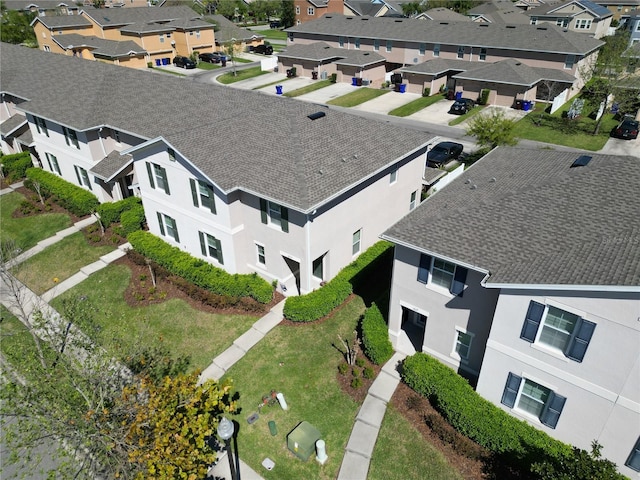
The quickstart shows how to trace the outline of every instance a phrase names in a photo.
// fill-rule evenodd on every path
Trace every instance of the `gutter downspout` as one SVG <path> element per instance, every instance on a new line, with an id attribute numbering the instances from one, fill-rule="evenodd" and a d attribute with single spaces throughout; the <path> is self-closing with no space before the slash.
<path id="1" fill-rule="evenodd" d="M 307 287 L 307 292 L 311 292 L 311 269 L 309 264 L 311 243 L 311 232 L 310 232 L 312 220 L 312 216 L 315 211 L 310 214 L 307 214 L 306 217 L 307 220 L 305 226 L 305 238 L 306 254 L 307 258 L 305 260 L 306 265 L 305 266 L 306 276 L 305 280 Z M 300 289 L 302 291 L 302 285 Z"/>
<path id="2" fill-rule="evenodd" d="M 103 127 L 100 127 L 98 131 L 98 137 L 100 141 L 101 146 L 103 153 L 103 157 L 105 157 L 107 156 L 106 151 L 104 146 L 102 137 L 101 133 L 103 129 Z"/>

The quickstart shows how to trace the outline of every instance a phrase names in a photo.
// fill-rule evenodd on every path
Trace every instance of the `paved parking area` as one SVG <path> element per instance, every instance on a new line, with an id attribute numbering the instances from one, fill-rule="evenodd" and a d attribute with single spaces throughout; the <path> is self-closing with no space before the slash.
<path id="1" fill-rule="evenodd" d="M 432 123 L 442 125 L 448 125 L 448 122 L 454 119 L 455 115 L 448 114 L 448 112 L 453 102 L 452 100 L 447 100 L 443 99 L 407 117 L 408 119 Z"/>
<path id="2" fill-rule="evenodd" d="M 281 83 L 278 85 L 282 86 L 282 93 L 290 92 L 297 89 L 302 88 L 314 82 L 311 78 L 301 77 L 297 77 L 289 79 L 286 78 L 286 75 L 278 74 L 281 78 L 280 79 Z M 266 93 L 276 95 L 276 90 L 275 85 L 270 85 L 258 90 Z"/>
<path id="3" fill-rule="evenodd" d="M 346 83 L 335 83 L 321 89 L 296 97 L 297 99 L 314 103 L 326 103 L 330 100 L 347 94 L 353 91 L 356 87 Z"/>
<path id="4" fill-rule="evenodd" d="M 420 94 L 405 93 L 401 93 L 393 91 L 390 91 L 382 95 L 352 108 L 354 110 L 360 110 L 375 113 L 386 114 L 392 110 L 419 98 L 420 98 Z"/>
<path id="5" fill-rule="evenodd" d="M 626 155 L 640 158 L 640 137 L 634 140 L 626 140 L 614 138 L 610 138 L 602 149 L 598 153 L 617 155 Z"/>

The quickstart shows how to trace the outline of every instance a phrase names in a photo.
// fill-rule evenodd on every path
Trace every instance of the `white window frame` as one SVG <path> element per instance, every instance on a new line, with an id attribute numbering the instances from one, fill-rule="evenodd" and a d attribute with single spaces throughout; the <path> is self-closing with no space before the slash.
<path id="1" fill-rule="evenodd" d="M 458 46 L 457 51 L 457 59 L 464 59 L 464 56 L 466 48 L 465 46 Z"/>
<path id="2" fill-rule="evenodd" d="M 585 316 L 584 312 L 579 312 L 563 305 L 562 306 L 558 305 L 553 302 L 546 302 L 544 312 L 533 344 L 537 346 L 561 355 L 564 359 L 568 350 L 577 331 L 577 318 L 574 323 L 571 332 L 566 332 L 567 338 L 563 348 L 557 347 L 542 340 L 544 329 L 562 332 L 562 330 L 555 326 L 548 324 L 550 309 L 558 310 L 573 316 L 581 318 Z"/>
<path id="3" fill-rule="evenodd" d="M 396 183 L 398 178 L 398 172 L 399 170 L 396 166 L 390 173 L 389 181 L 390 185 L 392 185 Z"/>
<path id="4" fill-rule="evenodd" d="M 339 36 L 339 37 L 338 41 L 339 45 L 340 48 L 344 48 L 344 38 L 343 36 Z"/>
<path id="5" fill-rule="evenodd" d="M 537 25 L 538 22 L 538 18 L 536 17 L 530 17 L 530 24 L 533 25 Z"/>
<path id="6" fill-rule="evenodd" d="M 267 206 L 267 215 L 269 220 L 269 224 L 274 226 L 281 230 L 282 226 L 282 206 L 276 203 L 268 201 Z"/>
<path id="7" fill-rule="evenodd" d="M 453 349 L 451 355 L 454 358 L 464 363 L 468 362 L 470 354 L 471 348 L 475 334 L 469 332 L 465 329 L 460 327 L 455 327 L 456 334 L 454 340 Z M 461 341 L 460 336 L 463 335 L 469 338 L 468 346 Z M 463 355 L 459 352 L 462 350 L 461 346 L 462 347 L 466 348 L 466 355 Z"/>
<path id="8" fill-rule="evenodd" d="M 409 210 L 411 211 L 416 208 L 417 202 L 417 190 L 410 193 L 410 205 Z"/>
<path id="9" fill-rule="evenodd" d="M 48 45 L 44 45 L 43 48 L 44 51 L 47 52 L 51 52 L 50 46 Z"/>
<path id="10" fill-rule="evenodd" d="M 296 15 L 300 15 L 300 6 L 296 6 L 295 9 L 295 13 Z"/>
<path id="11" fill-rule="evenodd" d="M 361 251 L 362 229 L 358 230 L 352 234 L 352 256 L 358 255 Z"/>
<path id="12" fill-rule="evenodd" d="M 87 171 L 85 168 L 75 165 L 74 166 L 74 167 L 79 184 L 82 187 L 86 187 L 90 190 L 92 190 L 90 179 Z"/>
<path id="13" fill-rule="evenodd" d="M 419 46 L 419 55 L 424 56 L 426 53 L 426 44 L 424 43 L 420 43 Z"/>
<path id="14" fill-rule="evenodd" d="M 77 133 L 72 129 L 63 126 L 63 133 L 65 137 L 66 144 L 69 146 L 74 146 L 78 149 L 80 149 L 79 142 L 78 143 Z"/>
<path id="15" fill-rule="evenodd" d="M 315 14 L 315 8 L 313 7 L 308 7 L 307 11 L 307 15 L 310 16 L 314 16 Z"/>
<path id="16" fill-rule="evenodd" d="M 266 255 L 265 246 L 262 244 L 257 242 L 255 243 L 256 247 L 256 260 L 258 265 L 266 266 Z"/>
<path id="17" fill-rule="evenodd" d="M 549 400 L 549 397 L 554 390 L 554 389 L 540 383 L 528 377 L 523 375 L 518 391 L 513 409 L 514 410 L 527 417 L 534 419 L 539 422 L 544 410 L 546 404 Z M 521 407 L 520 403 L 523 395 L 527 398 L 531 399 L 535 402 L 539 402 L 541 400 L 523 392 L 527 384 L 546 390 L 546 399 L 542 404 L 538 414 L 531 412 L 525 408 Z"/>
<path id="18" fill-rule="evenodd" d="M 61 172 L 58 161 L 56 156 L 51 154 L 47 152 L 45 152 L 45 156 L 46 156 L 49 167 L 52 173 L 56 173 L 56 174 L 61 176 Z"/>
<path id="19" fill-rule="evenodd" d="M 571 54 L 568 54 L 566 57 L 564 67 L 564 69 L 571 69 L 574 67 L 575 63 L 575 55 Z"/>
<path id="20" fill-rule="evenodd" d="M 440 56 L 440 52 L 441 46 L 440 44 L 434 44 L 433 49 L 433 57 L 438 57 Z"/>
<path id="21" fill-rule="evenodd" d="M 172 238 L 175 242 L 179 242 L 179 237 L 177 225 L 175 219 L 163 213 L 158 212 L 159 220 L 161 219 L 160 229 L 163 236 Z"/>
<path id="22" fill-rule="evenodd" d="M 202 240 L 204 240 L 204 253 L 206 257 L 214 260 L 218 263 L 222 264 L 224 263 L 220 261 L 220 257 L 222 257 L 222 247 L 219 239 L 205 232 L 201 231 L 199 232 L 202 236 Z M 219 249 L 217 244 L 220 245 Z"/>
<path id="23" fill-rule="evenodd" d="M 360 45 L 361 41 L 359 37 L 356 37 L 354 40 L 354 48 L 356 49 L 360 49 Z"/>
<path id="24" fill-rule="evenodd" d="M 160 33 L 162 34 L 159 34 L 159 39 L 160 43 L 164 43 L 165 41 L 164 34 Z"/>
<path id="25" fill-rule="evenodd" d="M 392 52 L 393 42 L 390 40 L 386 40 L 386 52 Z"/>
<path id="26" fill-rule="evenodd" d="M 563 28 L 567 28 L 569 24 L 569 19 L 565 18 L 558 18 L 556 21 L 556 25 Z"/>
<path id="27" fill-rule="evenodd" d="M 590 30 L 592 25 L 592 20 L 590 19 L 576 19 L 575 25 L 575 29 L 580 30 Z"/>
<path id="28" fill-rule="evenodd" d="M 374 48 L 373 46 L 374 51 L 379 51 L 380 47 L 380 41 L 377 37 L 375 40 L 374 38 Z M 640 23 L 639 24 L 640 26 Z"/>
<path id="29" fill-rule="evenodd" d="M 195 32 L 196 34 L 196 38 L 198 38 L 199 39 L 201 34 L 200 30 L 196 30 Z"/>
<path id="30" fill-rule="evenodd" d="M 150 168 L 151 175 L 153 176 L 153 184 L 149 186 L 155 189 L 164 191 L 169 196 L 170 192 L 168 181 L 168 177 L 166 174 L 166 169 L 158 164 L 151 162 L 147 162 L 147 164 Z"/>
<path id="31" fill-rule="evenodd" d="M 49 134 L 48 129 L 46 125 L 46 120 L 40 117 L 35 116 L 37 117 L 34 117 L 37 131 L 39 134 L 43 134 L 49 138 Z"/>

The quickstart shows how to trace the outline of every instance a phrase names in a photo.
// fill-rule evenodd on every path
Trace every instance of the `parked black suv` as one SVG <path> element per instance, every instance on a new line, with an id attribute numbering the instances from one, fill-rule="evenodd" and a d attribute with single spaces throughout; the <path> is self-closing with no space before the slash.
<path id="1" fill-rule="evenodd" d="M 216 64 L 221 62 L 221 58 L 220 54 L 216 53 L 203 53 L 198 55 L 198 57 L 200 61 Z"/>
<path id="2" fill-rule="evenodd" d="M 271 21 L 269 25 L 271 29 L 276 29 L 281 27 L 281 22 L 276 20 L 275 21 Z"/>
<path id="3" fill-rule="evenodd" d="M 474 107 L 475 101 L 471 99 L 467 98 L 460 98 L 453 103 L 449 111 L 450 114 L 455 114 L 460 115 L 465 114 Z"/>
<path id="4" fill-rule="evenodd" d="M 271 55 L 273 52 L 273 47 L 270 45 L 264 44 L 254 46 L 253 53 L 267 55 Z"/>
<path id="5" fill-rule="evenodd" d="M 625 117 L 618 126 L 613 129 L 611 133 L 612 136 L 617 138 L 629 140 L 638 138 L 638 132 L 640 123 L 631 117 Z"/>
<path id="6" fill-rule="evenodd" d="M 453 142 L 441 142 L 434 146 L 427 154 L 427 166 L 433 167 L 437 167 L 447 163 L 451 160 L 459 158 L 463 151 L 463 145 Z"/>
<path id="7" fill-rule="evenodd" d="M 181 56 L 176 56 L 173 60 L 173 64 L 177 67 L 179 67 L 187 69 L 192 69 L 196 68 L 196 63 L 192 60 L 187 57 Z"/>

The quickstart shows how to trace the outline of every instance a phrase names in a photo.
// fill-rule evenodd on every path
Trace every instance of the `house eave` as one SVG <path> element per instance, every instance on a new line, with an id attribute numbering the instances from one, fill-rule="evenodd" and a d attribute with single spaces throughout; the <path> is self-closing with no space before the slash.
<path id="1" fill-rule="evenodd" d="M 500 289 L 536 290 L 576 291 L 601 292 L 640 293 L 640 286 L 612 285 L 582 285 L 560 284 L 527 284 L 505 283 L 493 283 L 489 281 L 484 284 L 485 288 Z"/>

